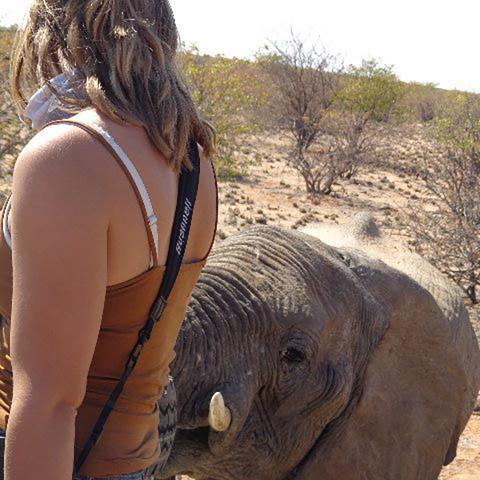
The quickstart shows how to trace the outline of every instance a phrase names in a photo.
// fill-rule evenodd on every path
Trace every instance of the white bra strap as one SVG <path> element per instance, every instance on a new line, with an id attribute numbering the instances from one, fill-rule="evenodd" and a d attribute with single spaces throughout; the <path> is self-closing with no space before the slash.
<path id="1" fill-rule="evenodd" d="M 123 149 L 122 149 L 111 135 L 101 127 L 93 122 L 89 122 L 88 125 L 93 128 L 104 137 L 116 152 L 121 160 L 128 170 L 132 177 L 141 196 L 142 201 L 145 207 L 149 225 L 155 244 L 155 248 L 158 258 L 158 231 L 156 226 L 157 218 L 154 212 L 151 201 L 146 188 L 137 169 L 128 157 Z M 153 256 L 150 252 L 150 266 L 153 266 Z"/>
<path id="2" fill-rule="evenodd" d="M 88 125 L 96 130 L 97 132 L 103 136 L 116 152 L 121 160 L 128 170 L 132 177 L 140 194 L 147 216 L 149 225 L 155 244 L 155 248 L 158 257 L 158 233 L 156 225 L 157 221 L 157 218 L 153 210 L 152 204 L 145 186 L 136 168 L 124 151 L 117 143 L 111 135 L 98 125 L 91 122 Z M 8 216 L 11 206 L 11 201 L 12 195 L 10 195 L 5 206 L 2 225 L 3 234 L 8 246 L 12 249 L 11 235 L 8 226 Z M 153 256 L 150 251 L 150 266 L 153 266 Z"/>
<path id="3" fill-rule="evenodd" d="M 11 204 L 12 194 L 10 194 L 6 203 L 3 215 L 3 220 L 2 225 L 3 231 L 3 235 L 11 251 L 12 246 L 11 235 L 8 226 L 8 216 L 11 206 Z"/>

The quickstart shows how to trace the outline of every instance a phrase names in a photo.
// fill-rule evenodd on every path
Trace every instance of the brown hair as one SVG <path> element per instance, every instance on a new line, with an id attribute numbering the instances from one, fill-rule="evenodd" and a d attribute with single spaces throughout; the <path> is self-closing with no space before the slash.
<path id="1" fill-rule="evenodd" d="M 59 97 L 66 110 L 73 111 L 92 105 L 117 122 L 144 126 L 149 136 L 158 149 L 168 160 L 171 167 L 178 171 L 182 163 L 190 170 L 192 166 L 187 155 L 188 138 L 192 136 L 202 146 L 207 157 L 215 154 L 215 133 L 210 123 L 202 119 L 182 78 L 175 58 L 179 43 L 179 37 L 173 13 L 168 0 L 33 0 L 26 23 L 18 30 L 13 53 L 11 75 L 13 98 L 22 113 L 26 103 L 23 89 L 34 90 L 45 83 Z M 48 82 L 54 75 L 76 71 L 76 89 L 82 90 L 84 96 L 76 98 L 62 94 Z"/>

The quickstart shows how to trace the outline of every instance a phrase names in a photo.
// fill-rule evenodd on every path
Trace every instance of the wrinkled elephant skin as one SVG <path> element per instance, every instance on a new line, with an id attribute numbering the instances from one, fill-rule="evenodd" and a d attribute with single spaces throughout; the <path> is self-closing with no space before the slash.
<path id="1" fill-rule="evenodd" d="M 179 424 L 173 452 L 161 479 L 183 472 L 199 478 L 250 480 L 435 480 L 443 466 L 454 458 L 458 439 L 472 412 L 480 383 L 480 353 L 459 289 L 423 259 L 382 236 L 371 218 L 362 214 L 343 227 L 330 228 L 320 225 L 303 232 L 268 226 L 255 226 L 229 237 L 214 248 L 194 291 L 177 345 L 177 357 L 172 369 L 178 394 Z"/>

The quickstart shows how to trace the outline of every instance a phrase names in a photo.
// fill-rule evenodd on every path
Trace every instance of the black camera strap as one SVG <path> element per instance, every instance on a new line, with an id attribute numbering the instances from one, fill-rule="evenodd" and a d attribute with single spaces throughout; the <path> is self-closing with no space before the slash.
<path id="1" fill-rule="evenodd" d="M 167 301 L 173 287 L 183 260 L 186 245 L 188 237 L 198 188 L 200 168 L 200 159 L 196 140 L 190 139 L 188 149 L 189 158 L 194 168 L 190 173 L 182 164 L 179 180 L 177 203 L 170 241 L 165 272 L 157 295 L 151 307 L 147 321 L 143 328 L 139 331 L 137 340 L 126 362 L 123 373 L 119 381 L 111 393 L 100 414 L 87 441 L 77 459 L 74 466 L 74 475 L 77 475 L 82 465 L 100 437 L 107 419 L 122 391 L 126 381 L 136 364 L 144 345 L 150 337 L 155 324 L 160 318 L 167 304 Z"/>

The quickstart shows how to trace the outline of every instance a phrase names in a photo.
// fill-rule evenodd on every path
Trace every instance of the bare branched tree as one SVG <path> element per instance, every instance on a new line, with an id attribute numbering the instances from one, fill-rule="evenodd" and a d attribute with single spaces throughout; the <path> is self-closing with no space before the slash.
<path id="1" fill-rule="evenodd" d="M 412 228 L 416 235 L 416 247 L 422 253 L 429 256 L 432 262 L 436 264 L 459 285 L 474 304 L 478 303 L 477 289 L 480 284 L 480 101 L 472 97 L 466 99 L 460 111 L 451 113 L 449 117 L 438 121 L 433 131 L 436 139 L 444 145 L 445 153 L 441 156 L 426 156 L 424 181 L 433 198 L 435 208 L 431 211 L 413 211 Z"/>
<path id="2" fill-rule="evenodd" d="M 336 174 L 332 181 L 332 183 L 341 178 L 349 179 L 356 175 L 361 167 L 367 165 L 373 154 L 374 156 L 377 136 L 380 134 L 380 129 L 369 128 L 369 120 L 364 117 L 349 111 L 341 110 L 334 113 L 328 117 L 327 128 L 331 154 L 330 161 L 334 164 L 331 169 L 335 169 Z"/>
<path id="3" fill-rule="evenodd" d="M 325 131 L 324 119 L 333 104 L 339 89 L 339 74 L 342 69 L 339 59 L 325 50 L 307 44 L 291 30 L 289 39 L 284 42 L 271 42 L 271 48 L 267 47 L 265 52 L 258 56 L 257 60 L 263 66 L 276 90 L 276 95 L 272 104 L 272 117 L 279 128 L 287 134 L 293 144 L 289 157 L 290 163 L 304 178 L 307 191 L 318 193 L 322 191 L 325 175 L 331 175 L 324 162 L 319 162 L 318 153 L 323 151 L 317 148 L 316 155 L 311 148 Z"/>

